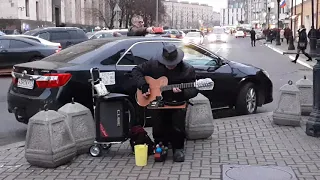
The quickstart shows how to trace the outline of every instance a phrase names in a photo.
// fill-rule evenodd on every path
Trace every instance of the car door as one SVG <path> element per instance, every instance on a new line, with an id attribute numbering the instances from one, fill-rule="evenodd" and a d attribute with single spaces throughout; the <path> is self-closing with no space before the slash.
<path id="1" fill-rule="evenodd" d="M 10 40 L 5 39 L 1 39 L 3 40 L 0 40 L 0 69 L 3 68 L 8 68 L 6 67 L 10 66 L 10 62 L 11 60 L 9 50 Z"/>
<path id="2" fill-rule="evenodd" d="M 233 94 L 233 90 L 236 86 L 236 81 L 233 76 L 232 70 L 228 64 L 222 62 L 220 57 L 205 49 L 199 46 L 195 45 L 187 44 L 188 45 L 178 42 L 174 42 L 175 45 L 180 48 L 184 51 L 184 61 L 192 65 L 196 70 L 196 78 L 199 79 L 211 78 L 214 82 L 214 86 L 213 90 L 199 91 L 204 95 L 210 99 L 214 108 L 223 107 L 229 105 L 230 100 Z"/>
<path id="3" fill-rule="evenodd" d="M 12 66 L 16 64 L 28 62 L 30 60 L 31 60 L 34 53 L 32 49 L 33 45 L 21 40 L 15 40 L 11 39 L 10 42 L 9 51 L 11 55 L 11 59 L 10 64 Z"/>
<path id="4" fill-rule="evenodd" d="M 51 31 L 49 32 L 50 34 L 50 41 L 53 42 L 60 43 L 62 47 L 62 49 L 68 48 L 67 47 L 72 45 L 71 38 L 70 34 L 66 31 Z"/>

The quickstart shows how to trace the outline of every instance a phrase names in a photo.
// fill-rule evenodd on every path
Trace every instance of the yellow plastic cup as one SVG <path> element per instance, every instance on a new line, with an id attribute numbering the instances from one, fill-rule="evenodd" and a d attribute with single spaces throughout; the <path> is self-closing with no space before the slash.
<path id="1" fill-rule="evenodd" d="M 134 148 L 135 156 L 135 160 L 136 166 L 145 166 L 147 165 L 148 153 L 148 147 L 145 143 L 144 145 L 135 145 Z"/>

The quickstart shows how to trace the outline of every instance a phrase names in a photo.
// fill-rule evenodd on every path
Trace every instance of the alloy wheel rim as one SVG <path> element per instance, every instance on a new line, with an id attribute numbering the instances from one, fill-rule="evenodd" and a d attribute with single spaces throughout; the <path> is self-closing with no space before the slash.
<path id="1" fill-rule="evenodd" d="M 94 156 L 97 156 L 100 152 L 100 151 L 99 147 L 95 146 L 94 146 L 90 149 L 90 153 Z"/>
<path id="2" fill-rule="evenodd" d="M 246 99 L 247 109 L 249 113 L 253 113 L 255 111 L 256 105 L 256 93 L 254 89 L 252 88 L 250 88 L 247 92 Z"/>

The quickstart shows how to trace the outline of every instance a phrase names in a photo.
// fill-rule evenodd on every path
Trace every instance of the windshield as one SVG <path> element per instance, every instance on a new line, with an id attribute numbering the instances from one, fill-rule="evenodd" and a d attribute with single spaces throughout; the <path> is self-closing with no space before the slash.
<path id="1" fill-rule="evenodd" d="M 224 33 L 224 29 L 222 28 L 214 28 L 212 32 L 214 34 L 223 34 Z"/>
<path id="2" fill-rule="evenodd" d="M 191 32 L 187 33 L 186 37 L 200 37 L 200 33 L 198 32 Z"/>

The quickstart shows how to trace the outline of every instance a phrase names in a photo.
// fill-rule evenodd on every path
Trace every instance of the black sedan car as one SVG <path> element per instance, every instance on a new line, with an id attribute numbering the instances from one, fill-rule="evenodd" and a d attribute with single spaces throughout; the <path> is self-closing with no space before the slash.
<path id="1" fill-rule="evenodd" d="M 27 123 L 29 118 L 35 114 L 46 104 L 48 108 L 56 110 L 72 99 L 92 109 L 92 104 L 91 87 L 88 81 L 90 77 L 89 70 L 93 67 L 97 67 L 101 70 L 102 76 L 107 88 L 110 92 L 116 92 L 130 95 L 132 101 L 136 104 L 134 99 L 136 88 L 135 83 L 132 79 L 131 71 L 134 66 L 149 60 L 159 51 L 162 51 L 164 44 L 172 43 L 182 48 L 185 54 L 184 60 L 192 65 L 196 68 L 197 78 L 200 79 L 210 77 L 215 83 L 215 87 L 210 91 L 206 91 L 200 92 L 210 99 L 213 108 L 226 106 L 233 107 L 235 106 L 237 111 L 242 114 L 248 114 L 255 113 L 258 106 L 272 102 L 273 98 L 272 93 L 272 83 L 264 70 L 251 66 L 227 60 L 215 54 L 201 46 L 193 44 L 184 44 L 181 40 L 168 38 L 124 37 L 112 38 L 91 40 L 73 46 L 53 55 L 36 62 L 32 62 L 15 65 L 12 75 L 13 80 L 8 92 L 8 108 L 9 112 L 14 113 L 18 121 Z"/>
<path id="2" fill-rule="evenodd" d="M 60 47 L 47 46 L 29 39 L 20 37 L 8 36 L 1 36 L 0 39 L 0 69 L 5 69 L 10 68 L 10 70 L 13 66 L 13 65 L 27 62 L 36 61 L 60 51 Z"/>

